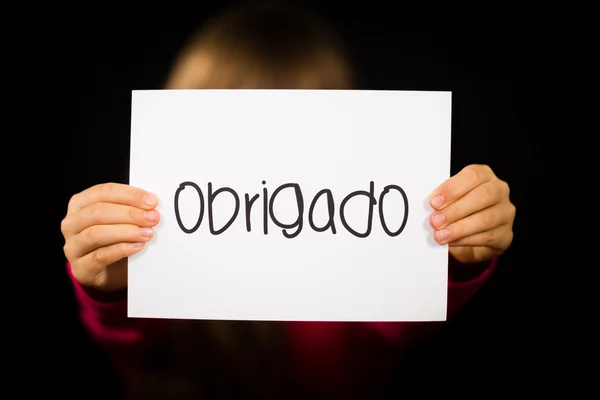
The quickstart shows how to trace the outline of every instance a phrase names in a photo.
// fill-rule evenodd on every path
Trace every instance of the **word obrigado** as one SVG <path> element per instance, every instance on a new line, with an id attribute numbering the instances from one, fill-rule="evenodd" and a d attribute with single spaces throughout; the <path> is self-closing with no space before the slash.
<path id="1" fill-rule="evenodd" d="M 261 198 L 261 194 L 251 195 L 245 192 L 242 197 L 233 189 L 229 187 L 220 187 L 215 190 L 211 181 L 207 185 L 206 197 L 199 185 L 191 181 L 185 181 L 180 184 L 174 195 L 174 210 L 178 226 L 184 233 L 191 234 L 199 229 L 204 219 L 205 209 L 208 216 L 209 232 L 213 235 L 219 235 L 225 232 L 238 218 L 243 203 L 247 233 L 252 231 L 251 217 L 257 201 Z M 389 236 L 394 237 L 400 235 L 405 228 L 408 220 L 409 210 L 409 203 L 407 195 L 403 188 L 394 184 L 385 185 L 376 198 L 375 191 L 375 184 L 372 180 L 369 184 L 369 190 L 356 190 L 346 195 L 339 204 L 337 211 L 342 225 L 348 232 L 357 237 L 364 238 L 368 237 L 371 233 L 373 225 L 373 215 L 375 207 L 377 207 L 382 230 Z M 262 228 L 265 235 L 269 234 L 269 221 L 282 230 L 282 234 L 287 238 L 296 238 L 304 228 L 305 200 L 300 185 L 296 183 L 286 183 L 279 186 L 270 194 L 266 186 L 262 188 L 262 211 L 263 219 Z M 311 229 L 317 232 L 324 232 L 329 231 L 333 234 L 337 233 L 335 222 L 336 205 L 333 193 L 330 189 L 322 189 L 311 199 L 308 208 L 308 223 Z M 351 227 L 346 218 L 346 206 L 354 197 L 363 196 L 368 197 L 367 226 L 362 233 Z M 283 223 L 275 216 L 274 205 L 279 194 L 285 189 L 294 191 L 297 208 L 297 219 L 292 223 Z M 188 228 L 183 222 L 179 204 L 180 193 L 187 187 L 194 189 L 199 197 L 199 213 L 194 225 Z M 391 230 L 386 221 L 384 210 L 384 202 L 387 195 L 393 191 L 398 192 L 403 200 L 396 205 L 392 204 L 391 207 L 398 206 L 403 210 L 403 217 L 399 227 L 395 230 Z M 220 228 L 215 228 L 213 203 L 217 197 L 226 193 L 232 196 L 235 206 L 232 214 L 227 222 Z M 327 222 L 318 227 L 314 220 L 314 211 L 319 201 L 325 201 L 327 205 L 328 217 Z M 267 185 L 265 181 L 261 183 Z"/>

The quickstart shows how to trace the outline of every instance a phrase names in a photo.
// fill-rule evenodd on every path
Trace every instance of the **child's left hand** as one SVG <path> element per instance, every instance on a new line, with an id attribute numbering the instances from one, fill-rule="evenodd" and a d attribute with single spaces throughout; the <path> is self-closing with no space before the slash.
<path id="1" fill-rule="evenodd" d="M 509 196 L 509 185 L 497 177 L 488 165 L 469 165 L 439 186 L 430 197 L 430 204 L 435 210 L 430 217 L 430 223 L 434 230 L 434 239 L 441 244 L 448 244 L 450 255 L 457 261 L 461 263 L 476 263 L 489 260 L 502 254 L 511 244 L 513 237 L 513 224 L 515 216 L 515 207 L 511 202 Z"/>

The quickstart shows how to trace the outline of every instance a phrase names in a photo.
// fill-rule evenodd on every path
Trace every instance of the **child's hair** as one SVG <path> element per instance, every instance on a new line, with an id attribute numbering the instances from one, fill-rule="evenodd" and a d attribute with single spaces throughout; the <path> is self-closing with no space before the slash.
<path id="1" fill-rule="evenodd" d="M 176 61 L 165 85 L 165 89 L 352 89 L 353 84 L 347 56 L 340 41 L 324 22 L 306 10 L 277 3 L 248 4 L 227 10 L 193 36 Z M 146 358 L 136 359 L 143 364 L 137 376 L 133 378 L 132 397 L 147 399 L 176 397 L 182 399 L 203 397 L 232 398 L 281 398 L 290 383 L 286 371 L 290 368 L 287 329 L 287 324 L 278 322 L 204 321 L 170 320 L 169 331 L 162 343 L 153 347 Z"/>
<path id="2" fill-rule="evenodd" d="M 353 80 L 347 54 L 341 40 L 324 21 L 306 9 L 280 1 L 276 2 L 246 3 L 227 10 L 197 32 L 183 49 L 175 63 L 166 85 L 168 89 L 353 89 Z"/>

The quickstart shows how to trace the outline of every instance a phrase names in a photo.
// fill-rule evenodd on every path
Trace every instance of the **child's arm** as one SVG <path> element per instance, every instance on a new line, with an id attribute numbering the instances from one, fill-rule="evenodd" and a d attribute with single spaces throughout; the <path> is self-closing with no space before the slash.
<path id="1" fill-rule="evenodd" d="M 115 367 L 125 378 L 134 372 L 133 361 L 137 359 L 136 355 L 144 350 L 160 337 L 163 330 L 164 321 L 153 319 L 139 319 L 127 317 L 127 308 L 126 291 L 121 292 L 121 296 L 116 295 L 110 300 L 100 300 L 93 296 L 74 278 L 69 263 L 67 263 L 67 271 L 74 288 L 74 293 L 79 309 L 79 315 L 81 323 L 92 339 L 102 347 L 114 363 Z"/>
<path id="2" fill-rule="evenodd" d="M 141 347 L 149 339 L 146 335 L 148 328 L 158 324 L 158 320 L 128 318 L 127 313 L 125 292 L 122 298 L 109 301 L 101 301 L 93 298 L 75 279 L 67 262 L 67 269 L 74 287 L 74 293 L 79 305 L 81 322 L 94 339 L 106 348 L 122 350 L 126 348 L 134 348 Z M 447 321 L 451 319 L 491 276 L 496 264 L 496 258 L 490 262 L 482 266 L 467 267 L 450 265 L 449 272 Z M 403 347 L 413 342 L 423 334 L 430 332 L 441 325 L 437 323 L 415 323 L 371 322 L 366 324 L 373 328 L 385 337 Z"/>
<path id="3" fill-rule="evenodd" d="M 430 198 L 430 204 L 434 211 L 430 216 L 430 224 L 433 230 L 433 237 L 437 243 L 448 246 L 450 258 L 449 269 L 447 320 L 452 318 L 488 279 L 495 267 L 497 258 L 511 245 L 513 238 L 513 226 L 516 210 L 510 199 L 510 189 L 508 183 L 498 178 L 488 165 L 468 165 L 436 188 Z M 386 337 L 404 347 L 440 325 L 433 323 L 412 323 L 408 324 L 376 323 L 371 325 Z"/>
<path id="4" fill-rule="evenodd" d="M 447 321 L 451 320 L 456 314 L 475 294 L 485 283 L 492 274 L 496 266 L 497 259 L 494 259 L 489 262 L 472 266 L 466 265 L 458 265 L 451 262 L 449 266 Z M 428 322 L 406 323 L 382 322 L 366 323 L 399 347 L 406 348 L 422 337 L 433 332 L 444 324 L 443 322 L 436 323 Z"/>

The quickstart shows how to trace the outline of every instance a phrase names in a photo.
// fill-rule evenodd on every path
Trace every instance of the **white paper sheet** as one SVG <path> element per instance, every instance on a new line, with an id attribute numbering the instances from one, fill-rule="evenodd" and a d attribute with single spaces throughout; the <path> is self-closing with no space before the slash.
<path id="1" fill-rule="evenodd" d="M 427 198 L 436 187 L 450 176 L 451 92 L 404 91 L 212 90 L 158 90 L 132 92 L 130 184 L 158 194 L 162 219 L 150 244 L 128 262 L 128 316 L 133 317 L 197 319 L 348 321 L 437 321 L 446 319 L 448 247 L 436 244 L 428 220 L 431 210 Z M 318 231 L 329 222 L 328 192 L 319 197 L 310 213 L 314 196 L 326 188 L 331 194 L 335 235 L 332 230 Z M 372 224 L 369 236 L 363 237 L 368 225 L 371 181 L 373 186 Z M 237 217 L 222 231 L 236 209 L 233 191 L 239 199 Z M 258 194 L 247 217 L 245 193 L 250 198 Z M 343 205 L 345 225 L 340 213 L 343 201 L 350 193 L 362 191 Z M 295 225 L 299 215 L 298 197 L 302 199 L 301 230 Z M 202 220 L 196 230 L 188 234 L 199 218 L 203 198 Z M 209 184 L 214 192 L 224 187 L 210 202 Z M 277 222 L 288 225 L 286 237 Z M 392 185 L 382 200 L 381 194 L 388 185 Z M 265 203 L 268 230 L 265 235 Z M 380 211 L 389 232 L 384 231 Z M 213 233 L 209 230 L 212 213 Z"/>

